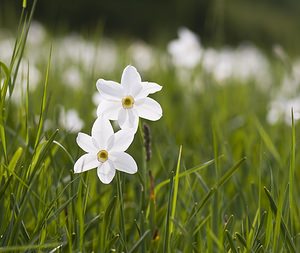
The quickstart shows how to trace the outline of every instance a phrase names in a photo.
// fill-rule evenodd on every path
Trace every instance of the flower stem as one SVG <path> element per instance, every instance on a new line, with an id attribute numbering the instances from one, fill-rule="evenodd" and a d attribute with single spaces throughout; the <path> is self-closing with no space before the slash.
<path id="1" fill-rule="evenodd" d="M 127 245 L 126 240 L 125 220 L 124 215 L 124 203 L 123 198 L 122 187 L 120 174 L 117 170 L 117 186 L 118 194 L 120 205 L 120 219 L 121 225 L 120 223 L 121 238 L 123 239 L 123 243 L 125 250 L 125 252 L 128 252 L 126 245 Z"/>
<path id="2" fill-rule="evenodd" d="M 145 221 L 146 223 L 145 217 L 147 205 L 147 194 L 146 196 L 147 190 L 147 171 L 148 171 L 146 159 L 146 152 L 144 148 L 142 148 L 142 155 L 143 157 L 142 162 L 143 160 L 141 174 L 142 179 L 142 183 L 141 202 L 140 223 L 141 235 L 143 235 L 146 229 L 145 226 Z M 140 134 L 141 140 L 142 145 L 144 141 L 143 132 L 142 121 L 140 120 L 138 129 Z M 144 241 L 141 246 L 141 253 L 145 253 L 146 251 L 146 246 Z"/>

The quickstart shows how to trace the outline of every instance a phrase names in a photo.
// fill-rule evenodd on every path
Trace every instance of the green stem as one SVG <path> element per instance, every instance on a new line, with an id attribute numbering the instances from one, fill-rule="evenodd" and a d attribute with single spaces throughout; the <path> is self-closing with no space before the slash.
<path id="1" fill-rule="evenodd" d="M 117 186 L 118 194 L 120 205 L 120 220 L 121 222 L 120 227 L 121 233 L 121 237 L 123 240 L 124 244 L 125 252 L 128 252 L 126 245 L 126 233 L 125 226 L 124 209 L 124 203 L 123 199 L 122 186 L 121 181 L 120 172 L 117 171 L 116 173 L 117 175 Z"/>
<path id="2" fill-rule="evenodd" d="M 143 157 L 142 162 L 143 160 L 141 174 L 142 180 L 142 184 L 141 203 L 141 209 L 140 216 L 141 214 L 140 223 L 141 235 L 143 235 L 144 234 L 146 230 L 145 225 L 145 217 L 147 205 L 147 195 L 146 197 L 147 189 L 147 171 L 148 171 L 146 159 L 146 152 L 143 146 L 144 141 L 143 132 L 142 122 L 140 119 L 138 130 L 140 134 L 141 141 L 142 147 L 142 155 Z M 143 240 L 141 247 L 141 253 L 145 253 L 146 251 L 146 245 L 144 241 Z"/>

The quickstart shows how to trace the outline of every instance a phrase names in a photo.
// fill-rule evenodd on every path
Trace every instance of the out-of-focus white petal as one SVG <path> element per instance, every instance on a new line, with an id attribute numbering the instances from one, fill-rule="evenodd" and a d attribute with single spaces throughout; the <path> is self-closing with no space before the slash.
<path id="1" fill-rule="evenodd" d="M 94 154 L 85 154 L 78 159 L 74 165 L 74 172 L 76 173 L 80 173 L 97 167 L 98 165 L 99 167 L 99 161 L 97 160 L 97 156 Z"/>
<path id="2" fill-rule="evenodd" d="M 109 184 L 113 179 L 115 175 L 115 171 L 116 172 L 114 167 L 113 164 L 108 161 L 107 161 L 97 168 L 97 174 L 101 182 L 105 184 Z"/>
<path id="3" fill-rule="evenodd" d="M 122 74 L 121 80 L 121 84 L 124 88 L 126 93 L 126 95 L 130 95 L 134 96 L 138 94 L 142 89 L 141 81 L 141 77 L 135 67 L 128 65 L 124 70 Z"/>
<path id="4" fill-rule="evenodd" d="M 161 118 L 162 114 L 162 109 L 159 103 L 152 99 L 147 97 L 147 98 L 141 100 L 136 103 L 136 105 L 135 109 L 139 117 L 154 121 L 155 121 Z"/>
<path id="5" fill-rule="evenodd" d="M 128 154 L 124 152 L 111 152 L 111 154 L 110 155 L 116 169 L 117 170 L 131 174 L 133 174 L 137 172 L 137 165 L 134 159 Z"/>
<path id="6" fill-rule="evenodd" d="M 127 129 L 129 128 L 136 132 L 138 125 L 138 123 L 139 119 L 136 111 L 134 110 L 136 109 L 126 109 L 122 108 L 119 112 L 118 118 L 118 122 L 122 130 L 123 129 Z"/>
<path id="7" fill-rule="evenodd" d="M 113 129 L 110 122 L 107 118 L 102 117 L 98 117 L 94 123 L 92 129 L 92 136 L 95 140 L 97 143 L 99 148 L 102 149 L 106 149 L 108 140 L 114 133 Z"/>
<path id="8" fill-rule="evenodd" d="M 102 102 L 98 105 L 97 112 L 97 116 L 100 117 L 104 116 L 110 120 L 117 120 L 119 111 L 122 107 L 122 105 L 120 101 L 113 101 L 103 100 L 105 101 L 100 101 Z"/>
<path id="9" fill-rule="evenodd" d="M 93 143 L 92 137 L 84 133 L 79 132 L 77 137 L 76 140 L 76 141 L 80 148 L 84 150 L 84 151 L 90 153 L 94 153 L 98 151 Z"/>
<path id="10" fill-rule="evenodd" d="M 111 146 L 111 148 L 109 151 L 109 152 L 118 151 L 124 151 L 128 149 L 132 142 L 133 141 L 135 132 L 131 129 L 121 129 L 112 136 L 108 141 L 108 146 Z"/>
<path id="11" fill-rule="evenodd" d="M 96 84 L 97 88 L 101 95 L 103 97 L 110 100 L 119 101 L 125 94 L 124 95 L 124 90 L 122 86 L 116 82 L 112 81 L 108 81 L 103 79 L 99 79 Z"/>
<path id="12" fill-rule="evenodd" d="M 102 98 L 101 94 L 97 91 L 93 94 L 92 99 L 93 103 L 97 106 L 101 104 L 103 100 L 104 101 L 105 101 L 104 98 Z"/>
<path id="13" fill-rule="evenodd" d="M 142 82 L 142 86 L 143 88 L 135 97 L 135 99 L 145 98 L 146 97 L 150 94 L 152 94 L 161 90 L 162 88 L 163 87 L 157 84 L 158 83 L 150 82 Z"/>

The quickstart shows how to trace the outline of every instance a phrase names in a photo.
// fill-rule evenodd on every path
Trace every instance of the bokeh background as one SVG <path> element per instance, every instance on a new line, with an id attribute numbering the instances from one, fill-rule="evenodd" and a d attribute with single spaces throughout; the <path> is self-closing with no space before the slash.
<path id="1" fill-rule="evenodd" d="M 35 18 L 53 32 L 72 31 L 78 31 L 86 33 L 95 29 L 101 29 L 106 36 L 119 37 L 141 38 L 150 43 L 156 42 L 167 41 L 175 37 L 178 27 L 185 26 L 198 34 L 205 45 L 219 46 L 224 45 L 235 45 L 245 41 L 250 41 L 267 51 L 271 49 L 273 44 L 279 44 L 286 50 L 292 54 L 300 52 L 300 1 L 296 0 L 187 0 L 102 0 L 98 1 L 92 0 L 81 1 L 77 0 L 53 0 L 49 1 L 38 1 Z M 0 25 L 7 27 L 15 26 L 21 11 L 21 1 L 0 0 Z M 28 0 L 29 6 L 32 1 Z"/>

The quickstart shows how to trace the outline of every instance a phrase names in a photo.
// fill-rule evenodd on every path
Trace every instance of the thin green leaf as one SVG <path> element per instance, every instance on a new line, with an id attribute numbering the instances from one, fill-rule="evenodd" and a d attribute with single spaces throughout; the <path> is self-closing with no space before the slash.
<path id="1" fill-rule="evenodd" d="M 176 205 L 178 193 L 179 179 L 179 175 L 181 159 L 182 151 L 182 146 L 180 146 L 177 163 L 176 170 L 176 172 L 174 180 L 174 190 L 172 198 L 172 207 L 171 216 L 171 220 L 173 220 L 175 219 Z M 173 222 L 171 222 L 170 227 L 170 234 L 174 233 L 173 232 Z"/>
<path id="2" fill-rule="evenodd" d="M 225 230 L 225 232 L 227 239 L 229 243 L 229 245 L 233 253 L 238 253 L 237 249 L 236 248 L 231 235 L 228 230 Z"/>
<path id="3" fill-rule="evenodd" d="M 284 221 L 282 217 L 281 216 L 280 225 L 280 226 L 283 238 L 286 238 L 287 240 L 288 249 L 292 252 L 295 253 L 297 252 L 296 247 L 290 234 Z M 270 192 L 269 191 L 265 186 L 264 189 L 264 190 L 268 198 L 270 205 L 272 211 L 275 216 L 277 215 L 277 207 L 274 200 L 273 199 Z"/>
<path id="4" fill-rule="evenodd" d="M 43 127 L 44 120 L 46 108 L 47 102 L 47 90 L 49 78 L 50 67 L 52 51 L 52 46 L 50 49 L 48 61 L 46 72 L 44 87 L 42 100 L 40 114 L 38 126 L 36 138 L 35 142 L 34 149 L 36 149 L 40 140 L 41 135 Z"/>
<path id="5" fill-rule="evenodd" d="M 172 203 L 173 185 L 173 181 L 174 173 L 172 170 L 170 174 L 170 179 L 169 179 L 171 183 L 170 184 L 168 200 L 167 210 L 166 217 L 165 234 L 163 246 L 163 253 L 169 253 L 170 248 L 170 219 Z"/>
<path id="6" fill-rule="evenodd" d="M 191 174 L 203 169 L 207 168 L 207 167 L 213 163 L 214 163 L 214 159 L 209 161 L 208 161 L 203 164 L 199 166 L 194 167 L 185 171 L 181 173 L 179 173 L 178 178 L 184 177 Z M 164 186 L 170 183 L 170 179 L 166 179 L 168 180 L 165 180 L 156 185 L 155 189 L 155 193 L 159 192 L 160 189 Z"/>
<path id="7" fill-rule="evenodd" d="M 145 239 L 148 234 L 150 234 L 150 230 L 146 230 L 145 232 L 134 245 L 129 251 L 129 253 L 133 253 L 136 249 L 137 250 L 140 245 Z"/>

